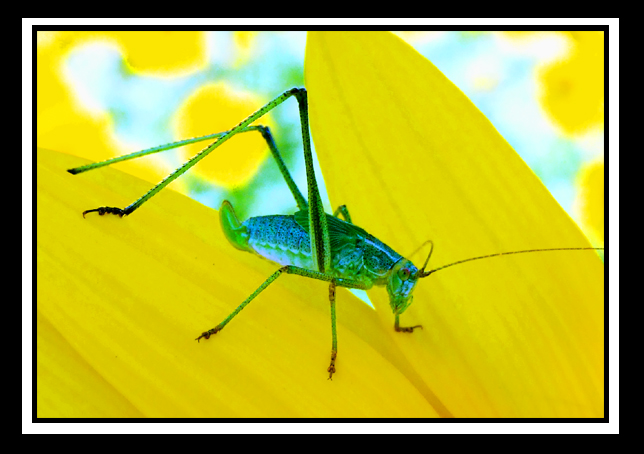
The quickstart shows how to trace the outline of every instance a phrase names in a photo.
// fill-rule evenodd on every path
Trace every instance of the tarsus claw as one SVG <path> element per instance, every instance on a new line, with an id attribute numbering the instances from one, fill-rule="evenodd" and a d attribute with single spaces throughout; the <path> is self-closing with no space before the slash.
<path id="1" fill-rule="evenodd" d="M 102 216 L 103 215 L 107 213 L 110 214 L 114 214 L 119 216 L 120 217 L 127 214 L 124 210 L 119 208 L 113 207 L 109 207 L 103 206 L 105 207 L 100 207 L 95 209 L 87 210 L 82 213 L 83 217 L 85 217 L 85 214 L 92 212 L 98 212 L 98 214 Z"/>
<path id="2" fill-rule="evenodd" d="M 210 333 L 208 332 L 204 332 L 196 339 L 199 343 L 199 340 L 203 337 L 205 337 L 205 339 L 209 339 L 210 335 Z"/>

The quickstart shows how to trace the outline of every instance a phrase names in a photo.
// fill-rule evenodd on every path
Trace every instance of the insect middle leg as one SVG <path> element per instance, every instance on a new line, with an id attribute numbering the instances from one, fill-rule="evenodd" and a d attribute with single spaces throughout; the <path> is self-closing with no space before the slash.
<path id="1" fill-rule="evenodd" d="M 198 341 L 202 338 L 209 339 L 211 335 L 215 334 L 222 330 L 230 321 L 233 318 L 257 296 L 283 273 L 293 274 L 324 281 L 330 282 L 329 293 L 329 297 L 331 309 L 332 335 L 332 348 L 330 365 L 328 369 L 330 380 L 335 372 L 335 361 L 337 357 L 337 335 L 335 305 L 335 289 L 337 285 L 349 288 L 356 288 L 366 290 L 370 287 L 361 282 L 348 279 L 338 278 L 331 275 L 294 266 L 288 265 L 281 268 L 274 273 L 263 283 L 243 302 L 227 317 L 219 324 L 215 327 L 202 333 L 196 340 Z"/>

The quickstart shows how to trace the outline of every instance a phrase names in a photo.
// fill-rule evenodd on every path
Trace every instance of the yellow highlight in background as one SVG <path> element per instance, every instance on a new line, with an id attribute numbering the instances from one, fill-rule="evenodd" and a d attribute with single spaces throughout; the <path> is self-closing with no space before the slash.
<path id="1" fill-rule="evenodd" d="M 224 83 L 210 83 L 200 87 L 186 99 L 175 115 L 173 123 L 173 128 L 176 139 L 179 140 L 229 130 L 264 104 L 267 100 L 262 100 L 252 94 L 233 90 Z M 268 152 L 266 143 L 260 134 L 251 132 L 237 135 L 206 159 L 195 166 L 194 172 L 211 182 L 229 188 L 245 184 L 256 174 Z M 206 147 L 203 143 L 186 146 L 181 149 L 181 156 L 187 160 Z M 257 124 L 271 126 L 270 117 L 265 115 Z"/>

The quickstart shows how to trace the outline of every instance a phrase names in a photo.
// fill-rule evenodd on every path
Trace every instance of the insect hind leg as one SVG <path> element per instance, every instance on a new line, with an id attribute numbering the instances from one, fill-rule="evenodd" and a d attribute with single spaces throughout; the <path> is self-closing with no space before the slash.
<path id="1" fill-rule="evenodd" d="M 299 209 L 302 210 L 307 209 L 308 205 L 306 200 L 295 183 L 280 153 L 275 144 L 275 142 L 268 126 L 257 126 L 258 131 L 261 133 L 267 144 L 279 168 L 279 169 L 294 197 Z"/>
<path id="2" fill-rule="evenodd" d="M 230 130 L 220 132 L 183 140 L 173 142 L 149 148 L 124 155 L 66 170 L 70 173 L 74 175 L 91 170 L 96 169 L 124 161 L 135 159 L 145 156 L 180 147 L 188 145 L 218 138 L 230 132 Z M 258 131 L 262 128 L 267 128 L 263 126 L 250 126 L 238 132 L 240 133 L 254 131 Z"/>
<path id="3" fill-rule="evenodd" d="M 112 207 L 102 207 L 85 211 L 85 213 L 96 211 L 103 214 L 108 213 L 121 216 L 130 214 L 170 183 L 180 176 L 209 154 L 236 134 L 257 129 L 249 125 L 292 96 L 296 97 L 299 105 L 305 148 L 305 159 L 307 163 L 307 176 L 312 165 L 310 153 L 310 138 L 308 130 L 308 119 L 306 93 L 305 88 L 294 88 L 284 92 L 249 116 L 232 129 L 222 134 L 217 133 L 217 139 L 179 167 L 146 193 L 124 209 Z M 195 142 L 206 138 L 198 138 L 198 140 L 192 139 L 137 152 L 132 154 L 99 163 L 81 168 L 70 169 L 69 172 L 73 174 L 110 164 L 122 160 L 130 159 Z M 321 210 L 321 202 L 318 194 L 313 196 L 313 206 Z M 294 194 L 298 204 L 305 204 L 303 197 Z M 275 145 L 271 139 L 268 146 Z M 271 137 L 269 132 L 265 137 Z M 203 137 L 212 138 L 213 135 Z"/>

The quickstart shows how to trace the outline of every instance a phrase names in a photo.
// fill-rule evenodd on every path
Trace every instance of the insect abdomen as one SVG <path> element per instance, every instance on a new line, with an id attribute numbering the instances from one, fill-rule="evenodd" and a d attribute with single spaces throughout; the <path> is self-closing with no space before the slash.
<path id="1" fill-rule="evenodd" d="M 281 265 L 292 265 L 312 270 L 313 264 L 311 258 L 311 247 L 309 235 L 295 220 L 294 216 L 280 215 L 272 215 L 249 218 L 241 224 L 246 229 L 248 236 L 247 245 L 257 254 Z"/>

